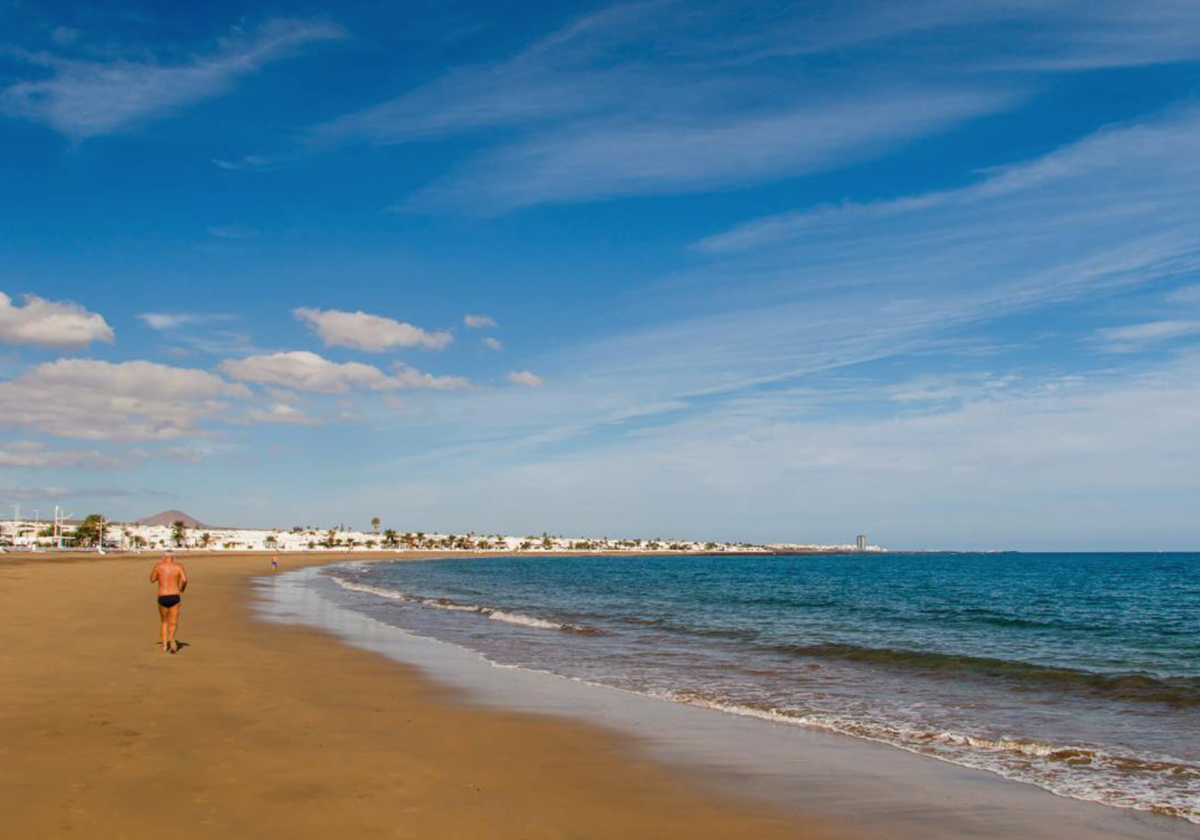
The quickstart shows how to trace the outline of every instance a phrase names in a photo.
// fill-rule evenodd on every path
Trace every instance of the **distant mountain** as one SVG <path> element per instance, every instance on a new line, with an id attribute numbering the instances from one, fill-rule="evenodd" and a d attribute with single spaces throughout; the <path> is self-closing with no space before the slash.
<path id="1" fill-rule="evenodd" d="M 152 526 L 169 526 L 178 521 L 182 521 L 189 528 L 206 528 L 210 527 L 191 516 L 179 510 L 167 510 L 151 516 L 136 520 L 136 524 Z"/>

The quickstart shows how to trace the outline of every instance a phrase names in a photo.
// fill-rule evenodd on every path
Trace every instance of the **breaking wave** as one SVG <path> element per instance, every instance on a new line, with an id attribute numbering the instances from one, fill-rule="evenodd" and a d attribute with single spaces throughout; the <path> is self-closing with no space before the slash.
<path id="1" fill-rule="evenodd" d="M 1011 779 L 1032 784 L 1059 795 L 1113 806 L 1174 816 L 1200 825 L 1200 767 L 1165 757 L 1131 754 L 1082 745 L 1065 745 L 1015 739 L 996 739 L 963 733 L 905 727 L 837 715 L 790 711 L 749 703 L 732 703 L 704 692 L 686 690 L 654 692 L 658 698 L 779 723 L 812 727 L 881 743 L 967 767 L 986 770 Z"/>
<path id="2" fill-rule="evenodd" d="M 604 633 L 599 629 L 573 623 L 559 622 L 484 605 L 466 604 L 443 598 L 431 598 L 397 590 L 374 586 L 344 579 L 336 575 L 330 575 L 331 579 L 344 589 L 373 595 L 391 600 L 439 609 L 477 614 L 492 620 L 514 625 L 539 629 L 553 630 L 584 635 L 598 635 Z"/>

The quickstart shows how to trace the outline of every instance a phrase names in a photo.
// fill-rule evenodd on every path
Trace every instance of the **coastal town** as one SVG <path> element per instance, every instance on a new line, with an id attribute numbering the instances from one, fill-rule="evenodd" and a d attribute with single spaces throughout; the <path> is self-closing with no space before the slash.
<path id="1" fill-rule="evenodd" d="M 80 519 L 65 518 L 58 510 L 51 519 L 15 517 L 0 521 L 0 550 L 39 551 L 74 550 L 130 552 L 171 550 L 308 552 L 387 551 L 395 550 L 457 552 L 644 553 L 655 552 L 708 553 L 842 553 L 858 551 L 884 551 L 879 546 L 867 545 L 863 536 L 856 543 L 827 545 L 792 543 L 761 544 L 664 538 L 625 538 L 566 536 L 549 534 L 523 535 L 424 532 L 389 527 L 378 517 L 372 517 L 370 529 L 365 530 L 339 525 L 328 527 L 298 525 L 286 528 L 211 527 L 181 511 L 171 510 L 131 522 L 111 521 L 100 514 L 90 514 Z"/>

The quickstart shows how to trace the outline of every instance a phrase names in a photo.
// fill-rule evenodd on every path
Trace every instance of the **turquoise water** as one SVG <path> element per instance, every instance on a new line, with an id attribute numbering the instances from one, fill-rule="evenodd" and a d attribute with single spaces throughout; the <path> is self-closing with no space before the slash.
<path id="1" fill-rule="evenodd" d="M 1058 794 L 1200 820 L 1200 554 L 895 554 L 828 556 L 522 557 L 354 565 L 331 570 L 349 606 L 411 631 L 475 649 L 492 661 L 771 721 L 836 731 L 1032 783 Z"/>

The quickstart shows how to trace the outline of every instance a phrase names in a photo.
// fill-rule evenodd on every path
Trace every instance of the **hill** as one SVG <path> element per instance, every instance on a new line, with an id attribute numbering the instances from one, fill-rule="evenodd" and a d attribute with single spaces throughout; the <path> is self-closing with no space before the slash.
<path id="1" fill-rule="evenodd" d="M 206 525 L 193 517 L 179 510 L 166 510 L 151 516 L 136 520 L 136 524 L 154 526 L 162 525 L 169 526 L 178 521 L 183 521 L 188 528 L 210 528 Z"/>

